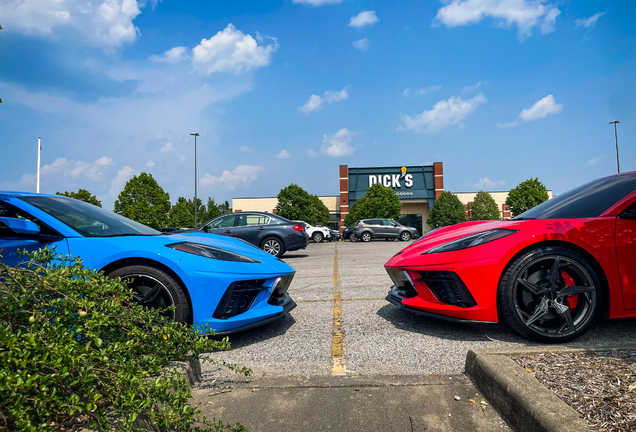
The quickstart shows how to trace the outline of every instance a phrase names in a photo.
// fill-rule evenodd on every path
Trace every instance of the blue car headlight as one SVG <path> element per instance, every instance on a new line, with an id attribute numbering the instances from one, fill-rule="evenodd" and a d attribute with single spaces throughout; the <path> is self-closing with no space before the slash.
<path id="1" fill-rule="evenodd" d="M 210 246 L 192 242 L 180 242 L 167 245 L 166 246 L 179 251 L 213 259 L 225 261 L 229 261 L 253 263 L 260 263 L 260 261 L 232 252 Z"/>
<path id="2" fill-rule="evenodd" d="M 518 232 L 518 230 L 502 229 L 492 229 L 460 238 L 449 242 L 431 249 L 421 254 L 426 254 L 456 251 L 472 247 L 499 239 Z"/>

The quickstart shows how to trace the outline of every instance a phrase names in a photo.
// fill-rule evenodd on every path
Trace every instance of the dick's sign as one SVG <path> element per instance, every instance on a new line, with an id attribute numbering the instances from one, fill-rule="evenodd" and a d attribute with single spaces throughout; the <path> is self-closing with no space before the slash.
<path id="1" fill-rule="evenodd" d="M 406 188 L 411 188 L 413 185 L 413 175 L 405 173 L 407 171 L 406 167 L 402 167 L 400 174 L 371 175 L 368 176 L 369 182 L 369 187 L 376 183 L 379 183 L 386 187 L 397 188 L 402 188 L 403 186 Z"/>

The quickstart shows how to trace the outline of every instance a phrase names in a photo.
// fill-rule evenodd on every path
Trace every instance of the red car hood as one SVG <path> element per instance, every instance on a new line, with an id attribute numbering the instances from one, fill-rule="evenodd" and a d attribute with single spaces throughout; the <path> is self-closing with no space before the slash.
<path id="1" fill-rule="evenodd" d="M 489 230 L 501 228 L 506 229 L 520 229 L 520 225 L 525 221 L 506 220 L 508 221 L 478 221 L 466 222 L 437 229 L 427 234 L 419 240 L 413 243 L 401 251 L 401 254 L 410 255 L 419 255 L 433 248 L 454 240 L 459 238 Z"/>

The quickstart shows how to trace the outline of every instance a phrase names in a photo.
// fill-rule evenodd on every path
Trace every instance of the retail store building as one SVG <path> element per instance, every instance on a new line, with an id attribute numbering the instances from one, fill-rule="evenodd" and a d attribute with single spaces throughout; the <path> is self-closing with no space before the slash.
<path id="1" fill-rule="evenodd" d="M 330 212 L 329 224 L 330 228 L 337 230 L 344 227 L 344 220 L 357 199 L 361 198 L 369 187 L 377 182 L 391 188 L 399 197 L 402 204 L 400 223 L 417 228 L 422 233 L 431 229 L 426 223 L 432 208 L 444 189 L 443 162 L 437 162 L 430 165 L 379 167 L 349 167 L 345 165 L 339 165 L 339 195 L 319 196 Z M 261 211 L 274 213 L 278 201 L 275 196 L 260 198 L 233 198 L 232 207 L 235 212 L 248 211 Z M 502 219 L 510 218 L 511 214 L 505 203 L 508 194 L 507 190 L 499 192 L 490 192 L 498 206 L 500 210 Z M 454 193 L 465 206 L 467 216 L 470 217 L 471 208 L 476 192 L 460 192 Z M 548 191 L 549 198 L 552 198 L 552 192 Z"/>

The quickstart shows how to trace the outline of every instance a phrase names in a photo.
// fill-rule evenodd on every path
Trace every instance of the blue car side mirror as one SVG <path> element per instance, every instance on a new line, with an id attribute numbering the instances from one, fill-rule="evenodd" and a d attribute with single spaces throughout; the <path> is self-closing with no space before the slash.
<path id="1" fill-rule="evenodd" d="M 31 234 L 35 235 L 40 233 L 40 229 L 36 224 L 31 221 L 24 219 L 13 218 L 7 217 L 0 217 L 0 225 L 4 225 L 10 230 L 17 234 Z"/>

